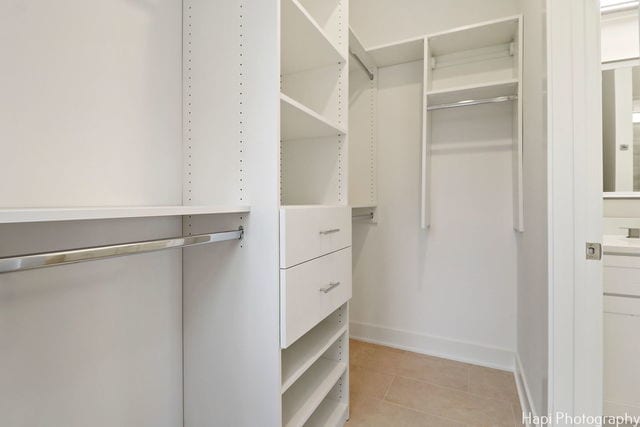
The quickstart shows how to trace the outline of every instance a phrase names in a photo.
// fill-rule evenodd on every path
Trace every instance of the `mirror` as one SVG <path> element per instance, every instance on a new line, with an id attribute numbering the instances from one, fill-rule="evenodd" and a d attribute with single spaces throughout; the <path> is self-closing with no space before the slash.
<path id="1" fill-rule="evenodd" d="M 602 76 L 603 154 L 603 188 L 605 193 L 623 193 L 640 192 L 640 66 L 627 66 L 604 70 Z"/>

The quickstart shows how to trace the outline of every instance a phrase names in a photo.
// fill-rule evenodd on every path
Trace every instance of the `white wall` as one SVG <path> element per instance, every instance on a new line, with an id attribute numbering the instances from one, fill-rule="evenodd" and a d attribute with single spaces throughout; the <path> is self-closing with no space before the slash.
<path id="1" fill-rule="evenodd" d="M 640 46 L 638 28 L 638 14 L 635 10 L 626 12 L 603 15 L 601 22 L 602 62 L 617 61 L 638 57 Z"/>
<path id="2" fill-rule="evenodd" d="M 475 363 L 512 369 L 516 340 L 516 240 L 512 226 L 511 152 L 507 150 L 475 150 L 440 153 L 432 157 L 432 228 L 427 231 L 420 230 L 420 201 L 419 194 L 422 109 L 422 61 L 379 69 L 378 132 L 378 225 L 354 223 L 354 295 L 351 306 L 352 335 L 358 337 Z M 514 1 L 495 1 L 480 10 L 469 1 L 447 2 L 446 7 L 439 1 L 389 1 L 369 2 L 357 0 L 351 2 L 352 27 L 367 46 L 514 14 L 518 12 Z M 434 112 L 433 143 L 496 141 L 510 141 L 512 133 L 512 111 L 509 103 L 458 111 Z"/>
<path id="3" fill-rule="evenodd" d="M 517 350 L 519 361 L 519 372 L 525 387 L 525 396 L 529 402 L 530 409 L 539 415 L 546 414 L 547 400 L 548 356 L 548 296 L 547 181 L 547 139 L 546 60 L 546 34 L 544 2 L 537 0 L 521 0 L 524 23 L 524 64 L 523 93 L 524 127 L 523 152 L 524 212 L 524 232 L 520 237 L 518 243 L 518 339 Z"/>
<path id="4" fill-rule="evenodd" d="M 91 425 L 96 427 L 149 425 L 169 427 L 182 423 L 182 253 L 176 250 L 0 275 L 0 335 L 3 341 L 0 356 L 0 424 L 8 426 L 62 426 L 75 427 Z M 159 238 L 181 234 L 180 218 L 145 219 L 13 224 L 0 224 L 0 256 Z"/>

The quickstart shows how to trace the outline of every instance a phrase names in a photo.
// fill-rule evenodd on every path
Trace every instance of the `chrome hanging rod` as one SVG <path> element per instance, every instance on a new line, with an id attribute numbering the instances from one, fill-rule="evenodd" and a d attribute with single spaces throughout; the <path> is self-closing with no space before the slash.
<path id="1" fill-rule="evenodd" d="M 633 253 L 610 251 L 606 251 L 606 249 L 603 253 L 604 255 L 615 256 L 635 257 L 640 257 L 640 253 Z"/>
<path id="2" fill-rule="evenodd" d="M 502 96 L 493 98 L 473 100 L 468 100 L 460 101 L 453 103 L 444 104 L 429 106 L 427 108 L 428 111 L 444 109 L 464 107 L 468 106 L 485 104 L 494 103 L 506 102 L 510 101 L 517 100 L 517 95 L 510 95 L 508 96 Z"/>
<path id="3" fill-rule="evenodd" d="M 374 214 L 372 211 L 371 213 L 365 214 L 354 215 L 353 214 L 352 219 L 368 219 L 373 220 L 374 218 Z"/>
<path id="4" fill-rule="evenodd" d="M 374 75 L 360 58 L 360 57 L 351 50 L 349 50 L 349 54 L 353 57 L 354 57 L 356 61 L 365 72 L 368 76 L 370 80 L 374 80 Z"/>
<path id="5" fill-rule="evenodd" d="M 163 239 L 93 247 L 81 248 L 55 252 L 47 252 L 0 258 L 0 273 L 5 273 L 63 265 L 116 257 L 159 251 L 167 249 L 175 249 L 231 240 L 242 240 L 245 231 L 241 227 L 237 230 L 211 233 Z"/>
<path id="6" fill-rule="evenodd" d="M 635 299 L 640 299 L 640 296 L 638 295 L 627 294 L 615 293 L 610 293 L 607 292 L 603 293 L 604 296 L 617 297 Z"/>
<path id="7" fill-rule="evenodd" d="M 600 7 L 601 14 L 607 14 L 619 12 L 628 11 L 636 9 L 637 10 L 639 6 L 639 2 L 636 0 L 632 0 L 628 1 L 624 1 L 615 3 Z"/>

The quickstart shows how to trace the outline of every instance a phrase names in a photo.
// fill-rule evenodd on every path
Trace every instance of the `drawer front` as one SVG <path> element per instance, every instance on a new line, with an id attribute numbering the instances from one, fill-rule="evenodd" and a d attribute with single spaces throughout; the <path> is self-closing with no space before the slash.
<path id="1" fill-rule="evenodd" d="M 603 276 L 604 292 L 609 293 L 627 295 L 631 295 L 640 297 L 640 269 L 631 267 L 614 267 L 605 265 L 603 272 Z"/>
<path id="2" fill-rule="evenodd" d="M 351 207 L 341 207 L 282 207 L 280 213 L 280 268 L 288 268 L 320 256 L 351 246 Z"/>
<path id="3" fill-rule="evenodd" d="M 281 270 L 281 348 L 286 348 L 351 298 L 352 294 L 352 268 L 351 247 L 339 251 L 285 270 Z"/>
<path id="4" fill-rule="evenodd" d="M 640 354 L 640 317 L 609 314 L 604 314 L 604 398 L 610 407 L 627 410 L 629 414 L 640 416 L 640 364 L 638 364 L 638 354 Z M 620 414 L 609 409 L 608 413 Z"/>

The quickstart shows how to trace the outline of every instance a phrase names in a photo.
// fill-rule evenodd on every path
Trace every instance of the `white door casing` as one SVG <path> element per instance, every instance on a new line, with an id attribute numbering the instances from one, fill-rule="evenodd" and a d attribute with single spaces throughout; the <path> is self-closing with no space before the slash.
<path id="1" fill-rule="evenodd" d="M 549 349 L 550 354 L 549 375 L 549 410 L 551 414 L 565 413 L 571 416 L 602 415 L 602 261 L 587 261 L 585 255 L 585 242 L 601 242 L 602 230 L 601 76 L 600 67 L 600 13 L 598 0 L 547 0 L 548 49 L 549 55 L 548 69 L 549 171 Z M 569 421 L 554 421 L 554 425 L 574 425 Z"/>

